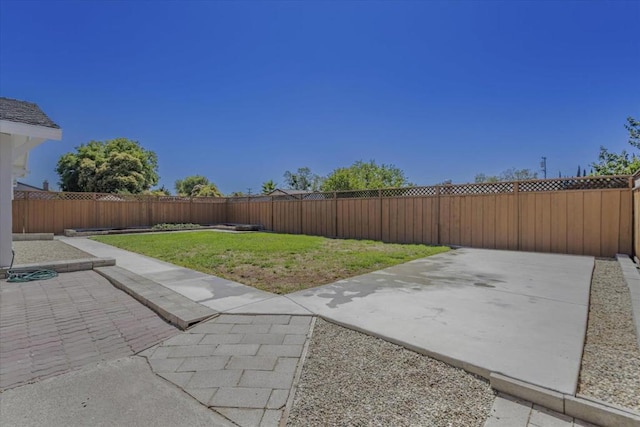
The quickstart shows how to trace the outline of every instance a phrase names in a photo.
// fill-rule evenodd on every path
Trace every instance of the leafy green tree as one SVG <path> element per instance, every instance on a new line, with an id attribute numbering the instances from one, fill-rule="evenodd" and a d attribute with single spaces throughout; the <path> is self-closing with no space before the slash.
<path id="1" fill-rule="evenodd" d="M 159 188 L 145 191 L 142 193 L 148 195 L 153 196 L 171 196 L 171 194 L 169 190 L 163 185 Z"/>
<path id="2" fill-rule="evenodd" d="M 637 120 L 630 116 L 627 119 L 627 124 L 625 124 L 625 127 L 629 133 L 629 138 L 628 143 L 637 149 L 640 149 L 640 121 Z"/>
<path id="3" fill-rule="evenodd" d="M 275 190 L 276 190 L 277 184 L 272 180 L 268 180 L 263 183 L 261 188 L 262 194 L 268 194 Z"/>
<path id="4" fill-rule="evenodd" d="M 634 153 L 629 153 L 625 150 L 618 154 L 610 152 L 603 146 L 601 146 L 597 162 L 592 163 L 592 170 L 591 175 L 631 175 L 640 170 L 640 158 Z M 628 117 L 625 127 L 629 133 L 628 143 L 636 150 L 640 149 L 640 122 L 632 117 Z"/>
<path id="5" fill-rule="evenodd" d="M 640 170 L 640 159 L 634 154 L 631 155 L 625 150 L 618 154 L 609 152 L 605 147 L 601 146 L 597 162 L 592 163 L 592 171 L 591 175 L 631 175 Z"/>
<path id="6" fill-rule="evenodd" d="M 222 197 L 223 195 L 214 183 L 210 183 L 208 184 L 200 184 L 195 186 L 192 191 L 191 196 L 194 197 Z"/>
<path id="7" fill-rule="evenodd" d="M 284 174 L 285 182 L 289 189 L 312 191 L 318 191 L 322 184 L 323 178 L 316 174 L 312 173 L 308 167 L 303 167 L 298 169 L 295 174 L 287 170 Z"/>
<path id="8" fill-rule="evenodd" d="M 175 184 L 175 188 L 178 195 L 186 197 L 222 197 L 222 194 L 214 183 L 210 182 L 207 178 L 201 175 L 191 175 L 193 176 L 188 176 L 183 179 L 176 180 Z"/>
<path id="9" fill-rule="evenodd" d="M 136 194 L 147 190 L 158 182 L 157 163 L 157 155 L 153 151 L 144 149 L 138 142 L 124 138 L 118 138 L 106 141 L 91 141 L 76 147 L 76 152 L 67 153 L 61 156 L 57 163 L 56 170 L 60 178 L 59 184 L 62 191 L 93 192 L 122 192 Z"/>
<path id="10" fill-rule="evenodd" d="M 486 175 L 482 173 L 475 175 L 475 183 L 493 183 L 503 181 L 517 181 L 526 180 L 537 179 L 538 177 L 537 173 L 532 171 L 529 169 L 519 169 L 511 168 L 504 171 L 499 175 Z"/>
<path id="11" fill-rule="evenodd" d="M 499 176 L 495 176 L 487 175 L 483 173 L 478 173 L 480 174 L 476 174 L 474 181 L 476 183 L 494 183 L 500 181 L 500 180 Z"/>
<path id="12" fill-rule="evenodd" d="M 369 162 L 357 161 L 350 166 L 336 169 L 324 180 L 321 187 L 322 191 L 335 191 L 352 190 L 394 188 L 404 187 L 413 185 L 407 179 L 403 171 L 393 165 L 377 165 L 373 159 Z"/>
<path id="13" fill-rule="evenodd" d="M 179 179 L 175 181 L 175 187 L 176 193 L 180 196 L 191 196 L 195 187 L 198 185 L 206 185 L 210 183 L 207 177 L 200 175 L 193 175 L 185 177 L 184 179 Z"/>

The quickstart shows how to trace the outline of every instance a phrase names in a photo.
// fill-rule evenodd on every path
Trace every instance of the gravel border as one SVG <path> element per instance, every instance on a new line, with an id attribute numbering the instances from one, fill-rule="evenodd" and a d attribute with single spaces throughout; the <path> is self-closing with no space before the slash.
<path id="1" fill-rule="evenodd" d="M 619 263 L 615 260 L 597 259 L 592 279 L 590 307 L 587 333 L 582 362 L 578 392 L 583 395 L 593 397 L 602 401 L 640 411 L 640 349 L 638 345 L 632 315 L 630 293 L 625 281 Z"/>
<path id="2" fill-rule="evenodd" d="M 62 261 L 79 259 L 94 258 L 94 256 L 72 246 L 57 240 L 40 240 L 36 241 L 12 241 L 13 249 L 15 253 L 14 265 L 26 264 L 55 261 Z"/>
<path id="3" fill-rule="evenodd" d="M 318 319 L 314 329 L 307 357 L 288 420 L 288 426 L 339 426 L 350 425 L 363 426 L 378 425 L 409 426 L 422 425 L 447 427 L 452 426 L 483 426 L 490 413 L 495 398 L 494 393 L 486 380 L 444 363 L 379 339 Z"/>

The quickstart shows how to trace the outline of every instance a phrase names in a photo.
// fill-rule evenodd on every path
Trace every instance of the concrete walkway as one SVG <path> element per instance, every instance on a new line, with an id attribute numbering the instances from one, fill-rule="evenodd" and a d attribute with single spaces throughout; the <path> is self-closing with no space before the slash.
<path id="1" fill-rule="evenodd" d="M 498 394 L 494 402 L 489 419 L 485 423 L 484 427 L 598 427 L 590 423 L 567 416 L 538 406 L 526 401 L 514 398 L 510 396 L 502 394 Z"/>
<path id="2" fill-rule="evenodd" d="M 142 353 L 148 360 L 153 371 L 182 389 L 204 405 L 213 409 L 238 425 L 244 427 L 262 426 L 266 427 L 277 426 L 282 418 L 287 402 L 294 397 L 291 392 L 295 375 L 302 367 L 301 359 L 312 323 L 312 316 L 266 315 L 229 315 L 223 314 L 161 344 Z"/>

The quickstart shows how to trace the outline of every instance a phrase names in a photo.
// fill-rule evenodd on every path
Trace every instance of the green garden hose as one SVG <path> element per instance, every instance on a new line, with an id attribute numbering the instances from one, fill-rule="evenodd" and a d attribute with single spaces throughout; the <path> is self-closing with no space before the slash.
<path id="1" fill-rule="evenodd" d="M 12 258 L 11 265 L 7 273 L 8 273 L 7 282 L 26 282 L 38 280 L 44 280 L 53 278 L 58 276 L 58 273 L 56 271 L 45 269 L 23 270 L 18 271 L 12 270 L 14 260 L 15 256 L 15 252 L 12 249 Z"/>

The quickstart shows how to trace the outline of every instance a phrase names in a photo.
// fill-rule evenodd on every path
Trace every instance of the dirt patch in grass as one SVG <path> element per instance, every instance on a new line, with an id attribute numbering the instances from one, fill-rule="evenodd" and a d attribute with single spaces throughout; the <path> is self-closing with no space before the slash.
<path id="1" fill-rule="evenodd" d="M 94 237 L 99 241 L 209 274 L 219 276 L 267 291 L 282 294 L 330 283 L 340 279 L 362 274 L 449 250 L 450 248 L 411 244 L 393 244 L 362 240 L 350 240 L 330 239 L 322 237 L 268 233 L 224 233 L 203 231 L 201 232 L 106 236 Z"/>

